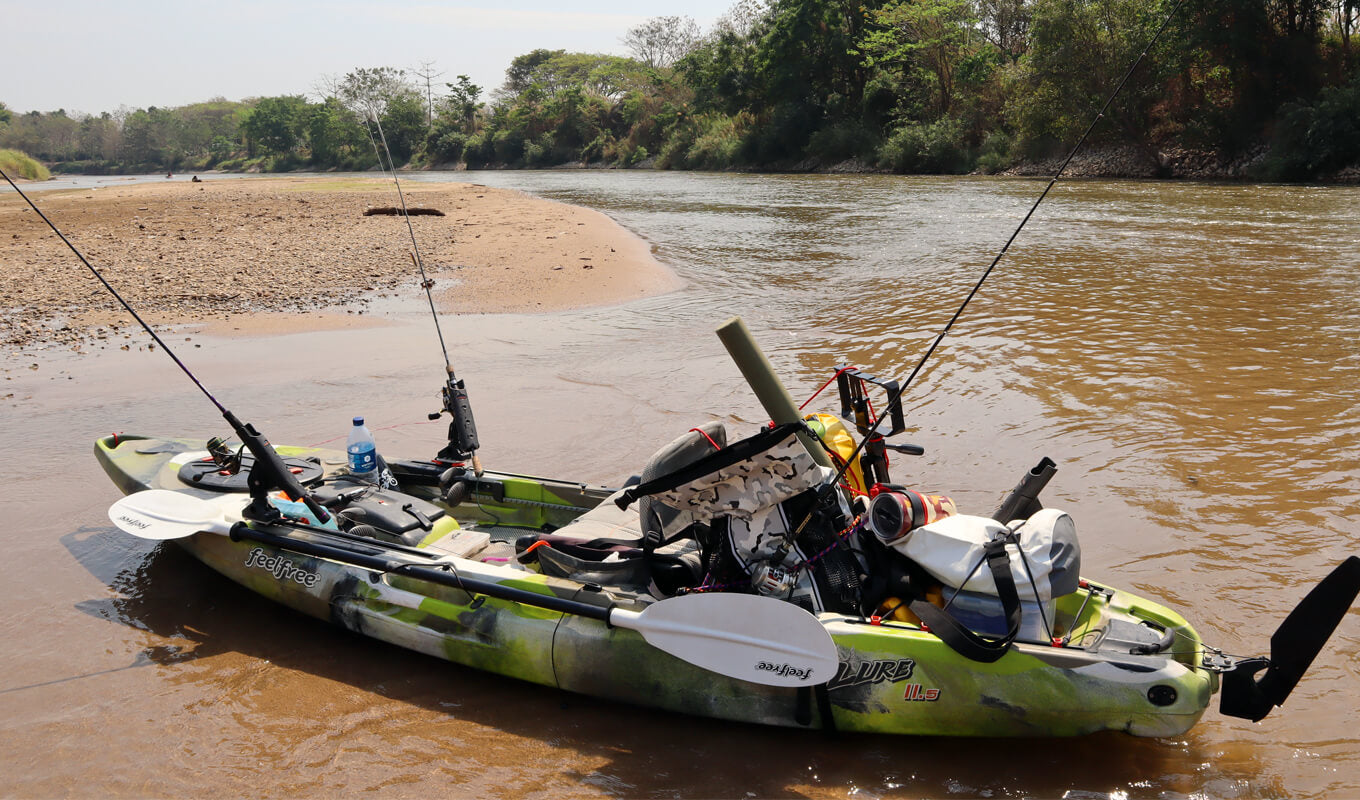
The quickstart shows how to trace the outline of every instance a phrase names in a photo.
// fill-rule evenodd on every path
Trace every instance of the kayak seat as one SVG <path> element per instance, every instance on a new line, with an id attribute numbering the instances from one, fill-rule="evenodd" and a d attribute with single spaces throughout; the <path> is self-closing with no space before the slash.
<path id="1" fill-rule="evenodd" d="M 653 591 L 661 596 L 671 596 L 679 587 L 696 585 L 702 576 L 698 542 L 691 537 L 656 547 L 649 555 L 644 548 L 644 539 L 638 506 L 621 510 L 613 500 L 617 493 L 567 525 L 550 534 L 531 534 L 520 537 L 515 544 L 520 563 L 537 563 L 544 574 L 639 592 Z"/>
<path id="2" fill-rule="evenodd" d="M 585 541 L 604 539 L 621 543 L 627 543 L 640 548 L 643 534 L 639 509 L 635 506 L 622 510 L 610 499 L 606 499 L 590 510 L 582 514 L 556 532 L 570 538 Z"/>
<path id="3" fill-rule="evenodd" d="M 625 509 L 615 502 L 621 490 L 552 534 L 522 536 L 515 544 L 522 564 L 537 561 L 545 574 L 638 591 L 651 591 L 662 597 L 674 595 L 678 589 L 698 585 L 703 576 L 703 563 L 696 534 L 698 523 L 692 515 L 647 496 Z M 643 482 L 690 464 L 726 445 L 726 432 L 721 421 L 710 421 L 671 441 L 655 453 L 644 466 L 641 477 Z M 540 543 L 548 547 L 533 547 Z"/>
<path id="4" fill-rule="evenodd" d="M 640 482 L 645 483 L 658 477 L 672 473 L 726 446 L 727 440 L 725 428 L 721 421 L 713 420 L 697 426 L 656 451 L 644 466 Z M 698 522 L 690 512 L 682 511 L 650 496 L 642 496 L 636 505 L 642 521 L 643 534 L 658 543 L 682 535 Z"/>

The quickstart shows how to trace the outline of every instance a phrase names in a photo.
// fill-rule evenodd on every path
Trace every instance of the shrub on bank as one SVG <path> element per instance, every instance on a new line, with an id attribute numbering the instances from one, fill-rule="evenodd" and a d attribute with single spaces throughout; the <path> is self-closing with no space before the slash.
<path id="1" fill-rule="evenodd" d="M 426 144 L 426 154 L 431 162 L 437 164 L 445 164 L 456 163 L 462 160 L 468 143 L 468 136 L 460 130 L 442 130 L 437 128 L 432 130 Z"/>
<path id="2" fill-rule="evenodd" d="M 730 168 L 747 160 L 748 138 L 756 120 L 748 111 L 730 116 L 718 113 L 698 115 L 685 124 L 676 126 L 659 154 L 658 166 L 665 168 L 720 170 Z"/>
<path id="3" fill-rule="evenodd" d="M 819 159 L 824 163 L 834 163 L 856 158 L 871 157 L 880 144 L 878 136 L 864 124 L 856 121 L 844 121 L 833 124 L 818 131 L 811 136 L 806 151 L 808 155 Z"/>
<path id="4" fill-rule="evenodd" d="M 879 165 L 897 173 L 920 174 L 956 174 L 967 172 L 972 164 L 970 154 L 964 142 L 964 129 L 962 123 L 948 117 L 929 124 L 910 123 L 895 130 L 878 151 Z"/>
<path id="5" fill-rule="evenodd" d="M 49 170 L 42 164 L 20 151 L 8 149 L 0 149 L 0 166 L 6 174 L 12 177 L 20 177 L 32 180 L 48 180 L 51 176 Z"/>
<path id="6" fill-rule="evenodd" d="M 1348 166 L 1360 164 L 1360 74 L 1348 84 L 1323 90 L 1314 104 L 1293 103 L 1285 105 L 1272 138 L 1271 147 L 1259 170 L 1259 176 L 1271 180 L 1308 180 L 1338 172 Z"/>
<path id="7" fill-rule="evenodd" d="M 1014 165 L 1017 160 L 1013 154 L 1015 150 L 1015 143 L 1012 137 L 1003 131 L 993 131 L 987 135 L 983 141 L 979 151 L 975 166 L 976 171 L 989 175 L 998 173 Z"/>

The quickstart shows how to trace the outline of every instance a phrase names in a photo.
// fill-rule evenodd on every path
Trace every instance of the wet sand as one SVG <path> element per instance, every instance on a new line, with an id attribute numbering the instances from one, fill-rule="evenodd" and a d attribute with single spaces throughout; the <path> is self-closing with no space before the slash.
<path id="1" fill-rule="evenodd" d="M 147 184 L 42 192 L 39 183 L 25 187 L 42 210 L 147 320 L 158 324 L 201 323 L 207 332 L 225 334 L 245 330 L 264 333 L 373 324 L 364 314 L 370 299 L 400 287 L 410 291 L 419 281 L 404 217 L 363 214 L 368 209 L 401 205 L 391 183 L 379 179 L 288 178 Z M 412 215 L 415 238 L 440 311 L 480 313 L 553 311 L 613 304 L 675 289 L 681 281 L 653 257 L 648 244 L 600 212 L 477 184 L 403 184 L 408 207 L 440 210 L 445 216 Z M 0 194 L 0 341 L 11 351 L 36 345 L 80 347 L 94 341 L 141 338 L 132 319 L 17 194 Z"/>

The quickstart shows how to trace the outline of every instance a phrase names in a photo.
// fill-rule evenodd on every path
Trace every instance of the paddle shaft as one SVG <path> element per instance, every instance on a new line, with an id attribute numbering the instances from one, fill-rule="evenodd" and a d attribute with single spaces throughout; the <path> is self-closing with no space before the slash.
<path id="1" fill-rule="evenodd" d="M 588 619 L 639 633 L 649 645 L 694 665 L 725 676 L 776 687 L 806 686 L 824 682 L 837 671 L 838 650 L 823 624 L 797 606 L 750 594 L 699 594 L 655 602 L 640 612 L 618 607 L 596 586 L 582 584 L 571 598 L 460 575 L 447 560 L 413 562 L 405 552 L 373 552 L 374 543 L 353 541 L 353 535 L 303 525 L 304 531 L 275 531 L 267 521 L 259 528 L 228 520 L 219 505 L 184 493 L 155 489 L 122 498 L 109 509 L 110 520 L 129 534 L 156 541 L 180 538 L 202 532 L 258 543 L 275 549 L 372 571 L 368 581 L 381 600 L 422 610 L 426 597 L 380 582 L 378 575 L 395 574 L 480 595 Z"/>
<path id="2" fill-rule="evenodd" d="M 464 576 L 454 572 L 393 559 L 353 552 L 348 549 L 259 530 L 242 522 L 232 525 L 228 533 L 233 540 L 250 540 L 285 550 L 391 574 L 400 575 L 530 606 L 601 621 L 609 626 L 638 631 L 650 644 L 689 662 L 726 675 L 773 686 L 810 685 L 823 682 L 834 673 L 837 654 L 829 636 L 819 628 L 816 641 L 807 641 L 809 630 L 790 630 L 801 626 L 786 616 L 771 619 L 771 637 L 753 636 L 749 630 L 732 628 L 730 618 L 715 626 L 713 620 L 683 619 L 649 616 L 648 611 L 660 614 L 664 602 L 640 612 L 615 607 L 598 589 L 586 585 L 577 593 L 600 598 L 600 603 L 560 597 Z M 721 653 L 724 648 L 737 647 L 746 657 L 707 659 L 689 649 L 701 640 Z M 747 668 L 757 661 L 800 665 L 800 674 L 750 672 Z M 418 595 L 396 589 L 384 600 L 419 609 Z M 773 600 L 743 595 L 720 596 L 729 603 L 758 603 L 767 613 Z M 694 595 L 689 602 L 718 599 L 710 595 Z M 751 655 L 753 646 L 760 649 L 758 657 Z M 815 670 L 807 665 L 819 662 L 823 665 Z"/>
<path id="3" fill-rule="evenodd" d="M 453 572 L 385 557 L 356 552 L 349 549 L 252 528 L 244 523 L 233 524 L 228 533 L 233 540 L 248 540 L 304 555 L 331 560 L 381 572 L 406 576 L 457 589 L 554 611 L 586 617 L 610 623 L 613 604 L 601 605 L 536 592 L 476 578 L 465 577 Z M 631 627 L 626 614 L 617 621 L 623 627 Z"/>

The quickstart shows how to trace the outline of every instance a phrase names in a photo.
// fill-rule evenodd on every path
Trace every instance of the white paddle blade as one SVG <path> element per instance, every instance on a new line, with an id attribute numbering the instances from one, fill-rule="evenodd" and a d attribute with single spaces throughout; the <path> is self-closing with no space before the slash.
<path id="1" fill-rule="evenodd" d="M 837 647 L 821 622 L 810 613 L 791 603 L 754 595 L 715 593 L 691 595 L 657 602 L 639 614 L 615 609 L 609 623 L 639 631 L 648 643 L 690 663 L 716 673 L 764 685 L 787 687 L 814 686 L 834 679 L 838 666 Z"/>
<path id="2" fill-rule="evenodd" d="M 201 531 L 224 533 L 231 529 L 221 510 L 215 505 L 200 498 L 165 489 L 150 489 L 127 496 L 114 503 L 108 511 L 110 520 L 120 529 L 136 537 L 151 540 L 167 540 L 185 537 Z"/>

